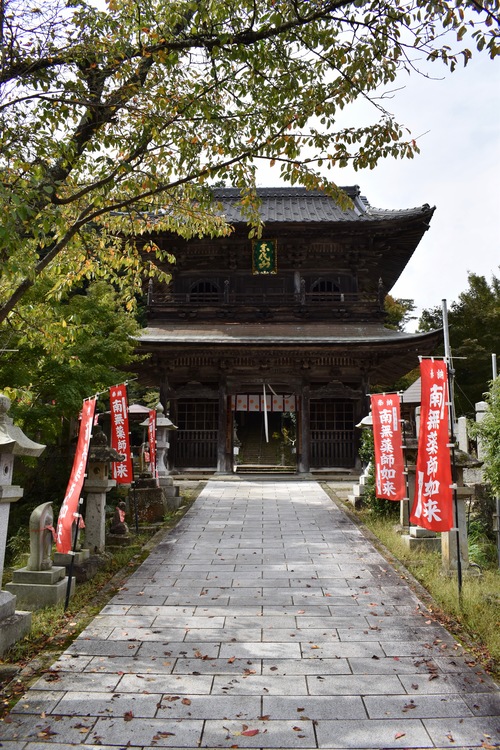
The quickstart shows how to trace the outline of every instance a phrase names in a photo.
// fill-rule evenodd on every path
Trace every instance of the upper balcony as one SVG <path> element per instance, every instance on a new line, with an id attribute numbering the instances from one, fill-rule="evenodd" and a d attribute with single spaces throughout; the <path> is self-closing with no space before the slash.
<path id="1" fill-rule="evenodd" d="M 305 318 L 313 320 L 328 320 L 337 319 L 357 321 L 379 320 L 383 315 L 383 304 L 378 294 L 321 290 L 307 291 L 303 287 L 297 292 L 265 290 L 233 291 L 227 282 L 220 288 L 207 282 L 202 288 L 198 285 L 185 292 L 176 292 L 169 289 L 155 290 L 151 283 L 148 292 L 147 309 L 149 318 L 163 319 L 194 318 L 201 320 L 225 319 L 238 321 L 266 319 L 285 320 Z"/>

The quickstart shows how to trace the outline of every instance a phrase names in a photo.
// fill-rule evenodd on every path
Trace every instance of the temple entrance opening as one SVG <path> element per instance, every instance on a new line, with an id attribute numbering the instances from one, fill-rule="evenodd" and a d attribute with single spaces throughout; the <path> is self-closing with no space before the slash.
<path id="1" fill-rule="evenodd" d="M 241 412 L 235 412 L 234 422 L 235 436 L 235 466 L 236 470 L 256 468 L 288 468 L 294 471 L 296 467 L 296 426 L 295 413 L 285 412 L 268 412 L 265 416 L 264 412 Z M 267 439 L 266 436 L 266 416 L 267 418 Z"/>

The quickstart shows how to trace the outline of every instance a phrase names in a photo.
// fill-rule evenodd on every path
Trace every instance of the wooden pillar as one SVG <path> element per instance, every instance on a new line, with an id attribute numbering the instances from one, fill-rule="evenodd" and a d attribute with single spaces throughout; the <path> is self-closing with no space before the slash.
<path id="1" fill-rule="evenodd" d="M 228 438 L 227 432 L 228 428 L 228 409 L 227 386 L 226 376 L 222 376 L 219 382 L 219 403 L 218 426 L 217 457 L 217 472 L 221 473 L 225 473 L 230 470 L 228 466 L 227 448 Z"/>
<path id="2" fill-rule="evenodd" d="M 166 414 L 170 408 L 168 407 L 169 395 L 169 384 L 167 372 L 164 369 L 161 374 L 160 387 L 159 385 L 160 397 L 160 402 L 163 406 Z"/>
<path id="3" fill-rule="evenodd" d="M 164 408 L 165 413 L 176 425 L 176 421 L 172 414 L 172 405 L 170 401 L 170 386 L 167 371 L 162 369 L 159 390 L 160 395 L 159 398 L 160 402 Z M 165 457 L 165 467 L 168 473 L 172 467 L 171 462 L 171 451 L 167 450 Z M 175 441 L 175 437 L 169 440 L 171 443 Z"/>
<path id="4" fill-rule="evenodd" d="M 303 384 L 300 401 L 300 410 L 299 414 L 300 422 L 300 454 L 298 464 L 298 473 L 308 473 L 310 470 L 310 388 L 309 384 Z"/>

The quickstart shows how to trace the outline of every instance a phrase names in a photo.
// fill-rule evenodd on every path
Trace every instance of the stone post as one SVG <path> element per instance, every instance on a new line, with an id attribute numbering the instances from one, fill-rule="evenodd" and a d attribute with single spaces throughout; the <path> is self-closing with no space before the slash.
<path id="1" fill-rule="evenodd" d="M 465 452 L 468 452 L 468 442 L 467 421 L 467 417 L 462 416 L 457 419 L 457 444 L 459 449 Z"/>
<path id="2" fill-rule="evenodd" d="M 481 422 L 489 408 L 488 403 L 483 401 L 475 403 L 475 414 L 476 422 Z M 484 450 L 480 438 L 477 438 L 477 455 L 478 459 L 482 461 L 484 458 Z"/>
<path id="3" fill-rule="evenodd" d="M 10 504 L 19 500 L 24 495 L 21 487 L 12 485 L 12 476 L 15 456 L 23 456 L 39 457 L 46 447 L 32 441 L 16 426 L 8 415 L 11 403 L 7 396 L 0 394 L 0 586 L 2 579 L 4 567 Z M 0 655 L 6 651 L 10 646 L 25 635 L 31 627 L 31 612 L 16 611 L 16 596 L 8 591 L 0 590 Z"/>
<path id="4" fill-rule="evenodd" d="M 460 543 L 461 564 L 463 573 L 469 569 L 468 545 L 465 500 L 474 492 L 470 488 L 458 486 L 457 491 L 457 497 L 458 519 L 455 518 L 455 526 L 448 532 L 442 532 L 442 559 L 443 569 L 447 572 L 457 571 L 458 565 L 458 554 L 457 535 Z"/>
<path id="5" fill-rule="evenodd" d="M 87 495 L 85 519 L 85 544 L 92 554 L 103 555 L 105 551 L 106 521 L 105 514 L 106 494 L 116 485 L 116 481 L 110 478 L 109 466 L 110 462 L 116 462 L 124 460 L 124 456 L 108 446 L 106 437 L 100 428 L 96 428 L 90 444 L 86 478 L 83 488 Z"/>
<path id="6" fill-rule="evenodd" d="M 481 466 L 482 462 L 463 451 L 455 449 L 455 466 L 457 502 L 457 514 L 454 507 L 455 522 L 455 526 L 448 532 L 442 532 L 442 564 L 445 572 L 456 572 L 458 565 L 458 552 L 457 535 L 459 539 L 461 567 L 463 572 L 471 572 L 468 551 L 467 527 L 466 518 L 466 500 L 474 494 L 474 488 L 464 485 L 464 470 Z"/>

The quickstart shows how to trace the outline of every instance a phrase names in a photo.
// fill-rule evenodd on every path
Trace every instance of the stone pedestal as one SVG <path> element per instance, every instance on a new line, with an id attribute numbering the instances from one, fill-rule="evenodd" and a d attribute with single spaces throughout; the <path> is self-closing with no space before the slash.
<path id="1" fill-rule="evenodd" d="M 348 501 L 356 508 L 361 507 L 363 502 L 363 496 L 366 491 L 366 487 L 369 480 L 369 475 L 372 465 L 370 462 L 366 467 L 362 474 L 359 478 L 358 484 L 353 485 L 353 489 L 352 493 L 348 495 Z"/>
<path id="2" fill-rule="evenodd" d="M 6 651 L 15 643 L 29 633 L 31 626 L 31 611 L 16 610 L 16 597 L 12 594 L 6 591 L 0 590 L 0 656 Z"/>
<path id="3" fill-rule="evenodd" d="M 77 566 L 82 564 L 88 559 L 90 554 L 88 549 L 82 549 L 74 553 L 63 553 L 55 552 L 53 556 L 53 563 L 58 566 L 62 566 L 66 568 L 70 566 L 73 558 L 73 565 Z"/>
<path id="4" fill-rule="evenodd" d="M 144 523 L 161 523 L 164 519 L 165 514 L 168 509 L 162 487 L 156 485 L 156 480 L 152 478 L 148 479 L 138 479 L 136 488 L 134 490 L 134 499 L 137 504 L 137 514 L 139 522 Z"/>
<path id="5" fill-rule="evenodd" d="M 174 485 L 173 478 L 169 476 L 159 477 L 159 485 L 162 490 L 166 512 L 176 510 L 179 508 L 181 500 L 178 487 Z"/>
<path id="6" fill-rule="evenodd" d="M 24 609 L 32 611 L 56 605 L 65 599 L 68 585 L 65 567 L 54 566 L 48 570 L 40 571 L 33 571 L 23 567 L 13 572 L 12 582 L 6 585 L 6 590 L 16 596 L 18 605 Z M 71 579 L 70 595 L 74 594 L 75 578 Z"/>
<path id="7" fill-rule="evenodd" d="M 30 556 L 26 567 L 14 571 L 11 583 L 7 584 L 6 589 L 12 594 L 16 596 L 20 607 L 31 611 L 55 605 L 65 599 L 69 585 L 71 595 L 74 590 L 74 578 L 70 584 L 63 566 L 53 566 L 52 557 L 52 535 L 53 519 L 52 502 L 47 502 L 34 509 L 30 517 L 29 527 L 30 533 Z"/>
<path id="8" fill-rule="evenodd" d="M 412 438 L 408 438 L 406 443 L 407 459 L 409 462 L 407 467 L 408 475 L 408 500 L 402 501 L 400 513 L 401 526 L 407 530 L 407 533 L 401 535 L 402 542 L 411 550 L 434 551 L 441 551 L 441 539 L 435 531 L 430 530 L 417 526 L 410 526 L 410 513 L 415 500 L 415 487 L 416 467 L 415 463 L 416 455 L 416 439 Z"/>
<path id="9" fill-rule="evenodd" d="M 95 555 L 90 555 L 89 549 L 82 549 L 74 553 L 54 553 L 54 564 L 65 568 L 67 575 L 71 571 L 72 576 L 77 583 L 85 582 L 91 579 L 96 574 L 98 570 L 103 564 L 103 559 Z"/>
<path id="10" fill-rule="evenodd" d="M 420 549 L 424 551 L 441 551 L 441 538 L 437 536 L 435 532 L 416 526 L 411 526 L 408 534 L 402 534 L 401 539 L 410 550 Z"/>

